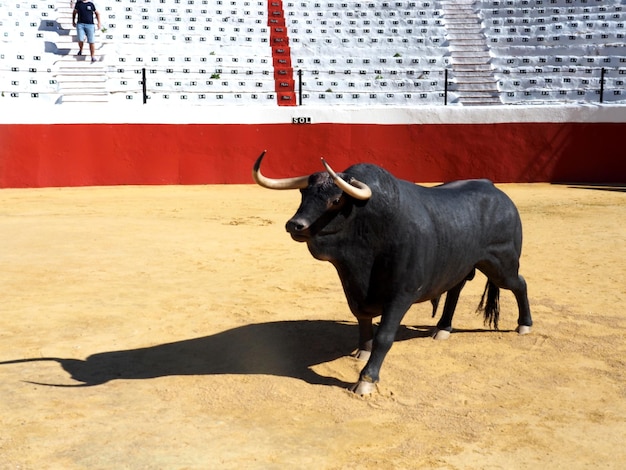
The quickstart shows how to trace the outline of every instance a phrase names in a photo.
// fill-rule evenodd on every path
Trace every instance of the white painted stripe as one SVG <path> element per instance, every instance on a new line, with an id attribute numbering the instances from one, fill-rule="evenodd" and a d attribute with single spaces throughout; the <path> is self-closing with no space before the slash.
<path id="1" fill-rule="evenodd" d="M 196 124 L 271 124 L 292 123 L 294 118 L 310 118 L 310 123 L 376 124 L 383 125 L 420 124 L 468 124 L 560 122 L 626 122 L 626 105 L 607 105 L 519 106 L 494 106 L 472 107 L 448 106 L 424 107 L 350 107 L 328 106 L 320 107 L 308 106 L 275 108 L 271 107 L 234 106 L 230 107 L 163 106 L 151 105 L 70 104 L 44 106 L 40 105 L 32 106 L 21 104 L 13 106 L 3 101 L 0 116 L 0 124 Z"/>

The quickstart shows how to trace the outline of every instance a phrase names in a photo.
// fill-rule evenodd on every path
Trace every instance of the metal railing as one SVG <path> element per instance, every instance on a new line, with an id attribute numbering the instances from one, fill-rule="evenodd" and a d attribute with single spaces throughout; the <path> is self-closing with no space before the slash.
<path id="1" fill-rule="evenodd" d="M 299 69 L 295 71 L 294 82 L 298 105 L 305 105 L 315 100 L 323 102 L 316 94 L 350 102 L 365 97 L 362 102 L 385 104 L 387 95 L 413 96 L 405 101 L 409 104 L 459 104 L 459 80 L 450 68 L 436 70 L 379 70 L 342 77 L 337 71 L 309 70 Z M 497 93 L 503 104 L 545 103 L 550 104 L 579 102 L 614 103 L 626 103 L 626 67 L 565 67 L 560 69 L 543 67 L 532 70 L 505 69 L 492 71 L 497 85 Z M 123 68 L 111 67 L 108 72 L 108 89 L 110 94 L 140 95 L 144 104 L 148 103 L 151 95 L 159 93 L 173 95 L 212 95 L 245 94 L 257 99 L 266 95 L 276 96 L 272 69 L 247 70 L 239 69 L 200 70 L 127 66 Z M 7 67 L 0 69 L 0 98 L 43 98 L 61 95 L 54 73 L 47 69 L 30 70 Z M 325 88 L 326 81 L 331 82 L 337 86 Z M 427 99 L 419 99 L 420 94 L 429 95 Z"/>
<path id="2" fill-rule="evenodd" d="M 498 88 L 497 92 L 504 104 L 517 104 L 542 102 L 551 103 L 592 102 L 626 102 L 626 68 L 587 68 L 570 68 L 547 71 L 494 70 L 493 75 Z M 418 94 L 424 91 L 435 96 L 441 105 L 458 102 L 459 82 L 452 70 L 446 68 L 442 70 L 405 70 L 393 72 L 378 70 L 373 75 L 362 74 L 359 81 L 338 79 L 336 71 L 310 71 L 299 69 L 295 71 L 295 91 L 299 105 L 304 105 L 312 94 L 341 94 L 349 96 L 363 95 L 367 96 L 376 95 L 373 100 L 377 99 L 381 93 Z M 321 75 L 333 76 L 336 89 L 310 86 L 310 82 Z M 211 87 L 186 86 L 181 83 L 176 93 L 211 93 Z M 147 100 L 147 88 L 144 75 L 143 86 L 145 103 Z M 407 82 L 412 80 L 414 85 L 407 91 Z M 425 90 L 419 90 L 419 83 L 426 84 Z M 266 77 L 270 72 L 257 72 Z M 221 78 L 221 74 L 213 74 L 213 78 Z M 608 93 L 612 93 L 613 99 L 607 99 Z M 177 73 L 171 69 L 169 73 Z M 152 87 L 151 91 L 159 91 Z"/>

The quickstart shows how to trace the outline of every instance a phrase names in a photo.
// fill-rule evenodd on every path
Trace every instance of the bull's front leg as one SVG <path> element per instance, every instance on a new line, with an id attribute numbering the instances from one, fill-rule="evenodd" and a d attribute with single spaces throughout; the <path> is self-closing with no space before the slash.
<path id="1" fill-rule="evenodd" d="M 402 305 L 395 308 L 386 309 L 382 316 L 381 323 L 373 340 L 371 354 L 366 365 L 362 370 L 360 374 L 359 380 L 350 390 L 356 394 L 363 395 L 372 393 L 376 388 L 376 384 L 380 379 L 379 375 L 381 366 L 395 339 L 401 321 L 411 304 L 402 303 Z"/>
<path id="2" fill-rule="evenodd" d="M 373 331 L 372 317 L 357 317 L 359 328 L 359 339 L 358 348 L 354 355 L 355 358 L 362 361 L 367 361 L 370 357 L 373 345 L 374 329 Z"/>

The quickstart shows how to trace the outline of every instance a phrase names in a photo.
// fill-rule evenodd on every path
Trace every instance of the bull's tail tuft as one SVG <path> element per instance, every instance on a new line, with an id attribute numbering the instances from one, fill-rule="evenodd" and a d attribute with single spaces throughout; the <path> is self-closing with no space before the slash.
<path id="1" fill-rule="evenodd" d="M 485 325 L 488 325 L 498 331 L 499 316 L 500 314 L 500 305 L 499 300 L 500 288 L 488 280 L 476 312 L 483 312 Z"/>

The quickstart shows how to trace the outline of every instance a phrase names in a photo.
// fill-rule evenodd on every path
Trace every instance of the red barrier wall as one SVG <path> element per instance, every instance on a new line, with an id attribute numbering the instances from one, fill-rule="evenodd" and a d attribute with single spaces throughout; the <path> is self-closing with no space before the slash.
<path id="1" fill-rule="evenodd" d="M 445 181 L 464 178 L 486 177 L 498 182 L 565 182 L 626 183 L 626 160 L 624 146 L 626 123 L 596 122 L 438 124 L 234 124 L 0 124 L 0 187 L 82 186 L 86 185 L 251 183 L 251 165 L 263 149 L 269 150 L 264 165 L 264 174 L 277 177 L 321 171 L 319 157 L 324 156 L 337 171 L 357 162 L 371 162 L 383 166 L 399 177 L 418 182 Z"/>

